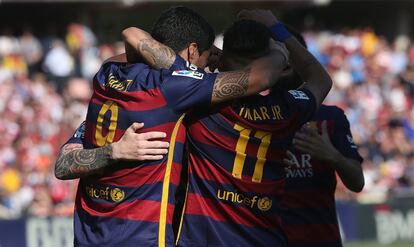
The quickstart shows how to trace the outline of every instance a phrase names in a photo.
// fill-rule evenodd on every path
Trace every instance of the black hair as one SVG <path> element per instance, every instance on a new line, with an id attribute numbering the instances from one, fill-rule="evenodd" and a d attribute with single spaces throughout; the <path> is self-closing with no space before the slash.
<path id="1" fill-rule="evenodd" d="M 271 33 L 269 29 L 264 25 L 255 21 L 249 20 L 238 20 L 231 25 L 224 33 L 223 44 L 223 54 L 227 55 L 253 59 L 260 56 L 269 51 L 269 41 L 271 37 Z"/>
<path id="2" fill-rule="evenodd" d="M 215 34 L 211 25 L 201 16 L 190 8 L 180 6 L 176 6 L 170 8 L 163 12 L 153 26 L 151 33 L 153 38 L 171 48 L 177 53 L 183 50 L 191 43 L 197 43 L 200 54 L 211 47 L 215 38 Z"/>

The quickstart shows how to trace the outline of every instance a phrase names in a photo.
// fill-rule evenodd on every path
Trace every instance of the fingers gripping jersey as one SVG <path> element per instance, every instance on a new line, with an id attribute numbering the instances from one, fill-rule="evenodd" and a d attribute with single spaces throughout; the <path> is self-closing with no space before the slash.
<path id="1" fill-rule="evenodd" d="M 178 246 L 270 246 L 285 246 L 285 240 L 281 231 L 280 204 L 284 181 L 284 169 L 281 161 L 295 131 L 313 115 L 315 104 L 314 98 L 308 90 L 286 92 L 275 92 L 267 96 L 255 96 L 206 114 L 192 114 L 188 123 L 189 168 L 188 189 L 183 216 L 179 232 L 178 241 Z"/>
<path id="2" fill-rule="evenodd" d="M 196 106 L 208 105 L 211 100 L 211 94 L 216 75 L 190 69 L 184 60 L 178 57 L 170 70 L 154 70 L 143 64 L 105 63 L 94 78 L 94 92 L 88 108 L 83 144 L 85 148 L 100 147 L 119 140 L 129 126 L 135 122 L 144 122 L 146 127 L 139 132 L 162 131 L 167 133 L 165 140 L 170 142 L 169 154 L 163 160 L 150 162 L 132 161 L 120 161 L 95 175 L 80 179 L 76 200 L 75 221 L 75 246 L 172 246 L 174 242 L 173 232 L 171 227 L 172 215 L 175 204 L 175 191 L 180 178 L 181 166 L 185 135 L 182 120 L 186 111 Z M 72 138 L 69 142 L 78 142 L 80 138 Z"/>
<path id="3" fill-rule="evenodd" d="M 328 164 L 315 160 L 308 154 L 296 152 L 296 158 L 293 166 L 286 168 L 286 178 L 285 193 L 282 205 L 283 207 L 283 228 L 288 238 L 289 246 L 296 247 L 338 247 L 342 246 L 336 213 L 335 200 L 336 177 L 334 169 Z M 362 158 L 358 153 L 357 148 L 352 139 L 349 123 L 342 110 L 334 106 L 328 106 L 322 105 L 309 124 L 313 128 L 321 129 L 321 124 L 325 119 L 327 122 L 328 132 L 331 140 L 336 149 L 344 156 L 362 162 Z"/>

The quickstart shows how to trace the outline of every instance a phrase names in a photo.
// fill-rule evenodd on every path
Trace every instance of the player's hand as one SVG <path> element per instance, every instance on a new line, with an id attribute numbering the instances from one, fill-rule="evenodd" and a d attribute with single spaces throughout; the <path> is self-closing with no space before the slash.
<path id="1" fill-rule="evenodd" d="M 325 161 L 332 162 L 337 158 L 339 153 L 336 149 L 331 142 L 328 134 L 327 125 L 327 121 L 322 121 L 322 132 L 320 136 L 316 129 L 312 129 L 305 125 L 302 129 L 297 132 L 293 140 L 293 144 L 297 150 L 301 151 L 301 152 L 309 154 L 314 158 Z"/>
<path id="2" fill-rule="evenodd" d="M 272 50 L 276 50 L 280 52 L 283 56 L 285 59 L 285 61 L 289 61 L 289 52 L 284 43 L 277 41 L 271 40 L 270 43 L 270 49 Z"/>
<path id="3" fill-rule="evenodd" d="M 240 19 L 252 20 L 263 24 L 269 28 L 273 26 L 273 25 L 277 23 L 277 19 L 271 11 L 269 10 L 257 9 L 253 9 L 255 10 L 243 10 L 238 13 L 237 18 Z"/>
<path id="4" fill-rule="evenodd" d="M 142 133 L 136 133 L 136 131 L 145 125 L 142 123 L 133 123 L 125 132 L 119 141 L 111 144 L 112 146 L 112 158 L 115 160 L 159 160 L 163 158 L 163 155 L 167 154 L 168 152 L 169 143 L 162 141 L 155 141 L 151 139 L 165 138 L 167 133 L 154 131 L 150 132 Z"/>
<path id="5" fill-rule="evenodd" d="M 220 67 L 220 65 L 222 54 L 222 50 L 213 45 L 213 46 L 210 50 L 210 54 L 206 68 L 209 70 L 206 72 L 213 72 Z"/>
<path id="6" fill-rule="evenodd" d="M 283 160 L 283 164 L 284 164 L 289 167 L 290 166 L 294 165 L 294 161 L 296 158 L 295 154 L 288 150 L 287 149 L 286 154 L 287 158 L 284 158 Z"/>

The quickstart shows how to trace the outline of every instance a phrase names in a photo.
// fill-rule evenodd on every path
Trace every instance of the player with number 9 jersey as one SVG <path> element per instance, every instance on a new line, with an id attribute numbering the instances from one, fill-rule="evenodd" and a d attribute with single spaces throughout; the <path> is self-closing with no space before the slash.
<path id="1" fill-rule="evenodd" d="M 164 139 L 170 142 L 169 154 L 163 160 L 148 162 L 137 161 L 133 162 L 124 161 L 109 167 L 97 174 L 80 179 L 77 194 L 74 219 L 75 229 L 75 245 L 80 246 L 92 245 L 107 246 L 101 244 L 106 243 L 111 246 L 116 243 L 125 246 L 134 246 L 138 243 L 143 246 L 170 246 L 174 242 L 171 225 L 175 201 L 174 194 L 180 178 L 182 157 L 185 138 L 185 131 L 182 121 L 186 111 L 194 106 L 209 105 L 216 74 L 206 74 L 184 60 L 178 55 L 170 70 L 155 70 L 144 64 L 130 64 L 118 62 L 108 62 L 103 65 L 94 78 L 94 93 L 90 102 L 86 120 L 83 144 L 86 149 L 100 147 L 119 140 L 130 125 L 135 122 L 145 122 L 144 132 L 155 130 L 165 132 L 168 136 Z"/>

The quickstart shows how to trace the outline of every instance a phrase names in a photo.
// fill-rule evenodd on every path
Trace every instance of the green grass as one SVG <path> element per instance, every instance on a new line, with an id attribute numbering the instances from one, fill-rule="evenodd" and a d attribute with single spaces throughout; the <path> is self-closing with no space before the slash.
<path id="1" fill-rule="evenodd" d="M 386 245 L 373 242 L 351 242 L 353 243 L 348 243 L 344 244 L 344 247 L 413 247 L 414 245 L 414 243 L 404 243 L 388 244 Z"/>

